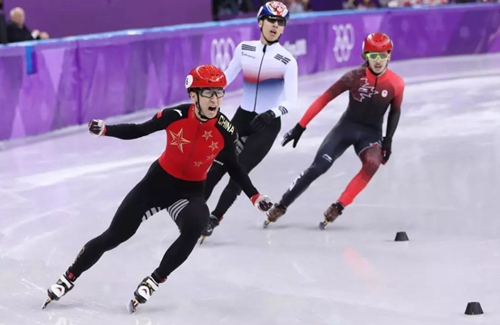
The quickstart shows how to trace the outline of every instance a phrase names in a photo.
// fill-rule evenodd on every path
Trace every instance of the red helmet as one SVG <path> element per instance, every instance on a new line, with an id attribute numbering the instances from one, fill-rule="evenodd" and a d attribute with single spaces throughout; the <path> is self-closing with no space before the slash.
<path id="1" fill-rule="evenodd" d="M 227 82 L 226 77 L 223 71 L 213 65 L 201 65 L 191 71 L 186 78 L 185 82 L 185 86 L 188 91 L 194 88 L 224 88 L 227 86 Z"/>
<path id="2" fill-rule="evenodd" d="M 389 36 L 383 33 L 373 33 L 368 35 L 363 42 L 362 46 L 362 50 L 364 53 L 369 52 L 373 52 L 392 51 L 393 47 L 393 43 Z"/>

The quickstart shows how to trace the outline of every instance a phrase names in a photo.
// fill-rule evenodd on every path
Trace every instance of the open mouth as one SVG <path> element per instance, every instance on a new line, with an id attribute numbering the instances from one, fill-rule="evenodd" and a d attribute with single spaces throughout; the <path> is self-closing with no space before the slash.
<path id="1" fill-rule="evenodd" d="M 213 112 L 217 110 L 217 107 L 215 106 L 210 106 L 208 107 L 209 111 Z"/>

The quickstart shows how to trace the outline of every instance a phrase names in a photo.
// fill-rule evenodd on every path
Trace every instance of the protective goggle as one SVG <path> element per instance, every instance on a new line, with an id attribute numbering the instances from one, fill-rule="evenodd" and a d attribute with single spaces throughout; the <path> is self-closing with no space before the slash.
<path id="1" fill-rule="evenodd" d="M 278 26 L 286 26 L 286 19 L 285 19 L 281 17 L 270 16 L 266 16 L 265 19 L 267 21 L 273 24 L 276 22 L 278 23 Z"/>
<path id="2" fill-rule="evenodd" d="M 384 61 L 389 59 L 390 55 L 389 53 L 381 52 L 369 52 L 364 54 L 368 60 L 380 60 Z"/>
<path id="3" fill-rule="evenodd" d="M 217 98 L 221 98 L 224 97 L 225 93 L 225 89 L 221 88 L 203 88 L 205 89 L 201 89 L 199 93 L 201 97 L 211 98 L 212 97 L 215 95 Z"/>

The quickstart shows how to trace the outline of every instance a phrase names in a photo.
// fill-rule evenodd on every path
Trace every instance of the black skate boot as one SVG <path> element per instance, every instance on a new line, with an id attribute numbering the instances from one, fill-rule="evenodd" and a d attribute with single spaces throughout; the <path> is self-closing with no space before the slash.
<path id="1" fill-rule="evenodd" d="M 67 293 L 74 287 L 74 281 L 76 280 L 73 274 L 66 272 L 59 278 L 57 282 L 49 287 L 47 291 L 48 295 L 48 298 L 42 307 L 42 309 L 45 309 L 49 303 L 53 301 L 57 301 Z"/>
<path id="2" fill-rule="evenodd" d="M 326 226 L 330 223 L 334 222 L 337 218 L 337 217 L 341 215 L 344 208 L 344 207 L 341 203 L 337 202 L 335 203 L 334 203 L 325 211 L 324 216 L 325 220 L 319 224 L 320 230 L 324 230 Z"/>
<path id="3" fill-rule="evenodd" d="M 213 215 L 210 215 L 210 219 L 206 229 L 203 232 L 201 236 L 200 246 L 203 242 L 204 242 L 205 238 L 211 236 L 213 232 L 213 231 L 219 224 L 221 220 L 222 222 L 223 217 L 219 218 Z"/>
<path id="4" fill-rule="evenodd" d="M 147 276 L 149 277 L 144 278 L 137 288 L 134 293 L 135 298 L 130 301 L 129 306 L 129 312 L 131 313 L 135 312 L 136 308 L 139 304 L 143 304 L 146 303 L 155 291 L 158 290 L 159 285 L 151 276 Z M 165 282 L 166 280 L 165 278 L 161 283 Z"/>
<path id="5" fill-rule="evenodd" d="M 278 203 L 273 206 L 266 212 L 267 220 L 265 220 L 264 224 L 264 228 L 268 228 L 266 227 L 272 222 L 276 222 L 278 218 L 279 218 L 285 214 L 287 209 L 285 206 L 280 203 Z"/>

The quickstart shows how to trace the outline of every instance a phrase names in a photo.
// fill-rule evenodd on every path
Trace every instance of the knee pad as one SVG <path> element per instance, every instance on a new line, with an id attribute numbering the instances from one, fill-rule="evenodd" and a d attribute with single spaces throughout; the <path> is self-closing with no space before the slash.
<path id="1" fill-rule="evenodd" d="M 375 160 L 377 159 L 371 159 L 369 160 L 368 160 L 364 163 L 362 168 L 367 175 L 372 176 L 378 169 L 381 163 L 382 162 Z"/>
<path id="2" fill-rule="evenodd" d="M 364 170 L 366 174 L 372 175 L 377 171 L 379 167 L 382 162 L 382 156 L 380 150 L 374 149 L 375 150 L 368 149 L 364 155 L 361 158 L 363 165 L 362 169 Z"/>

